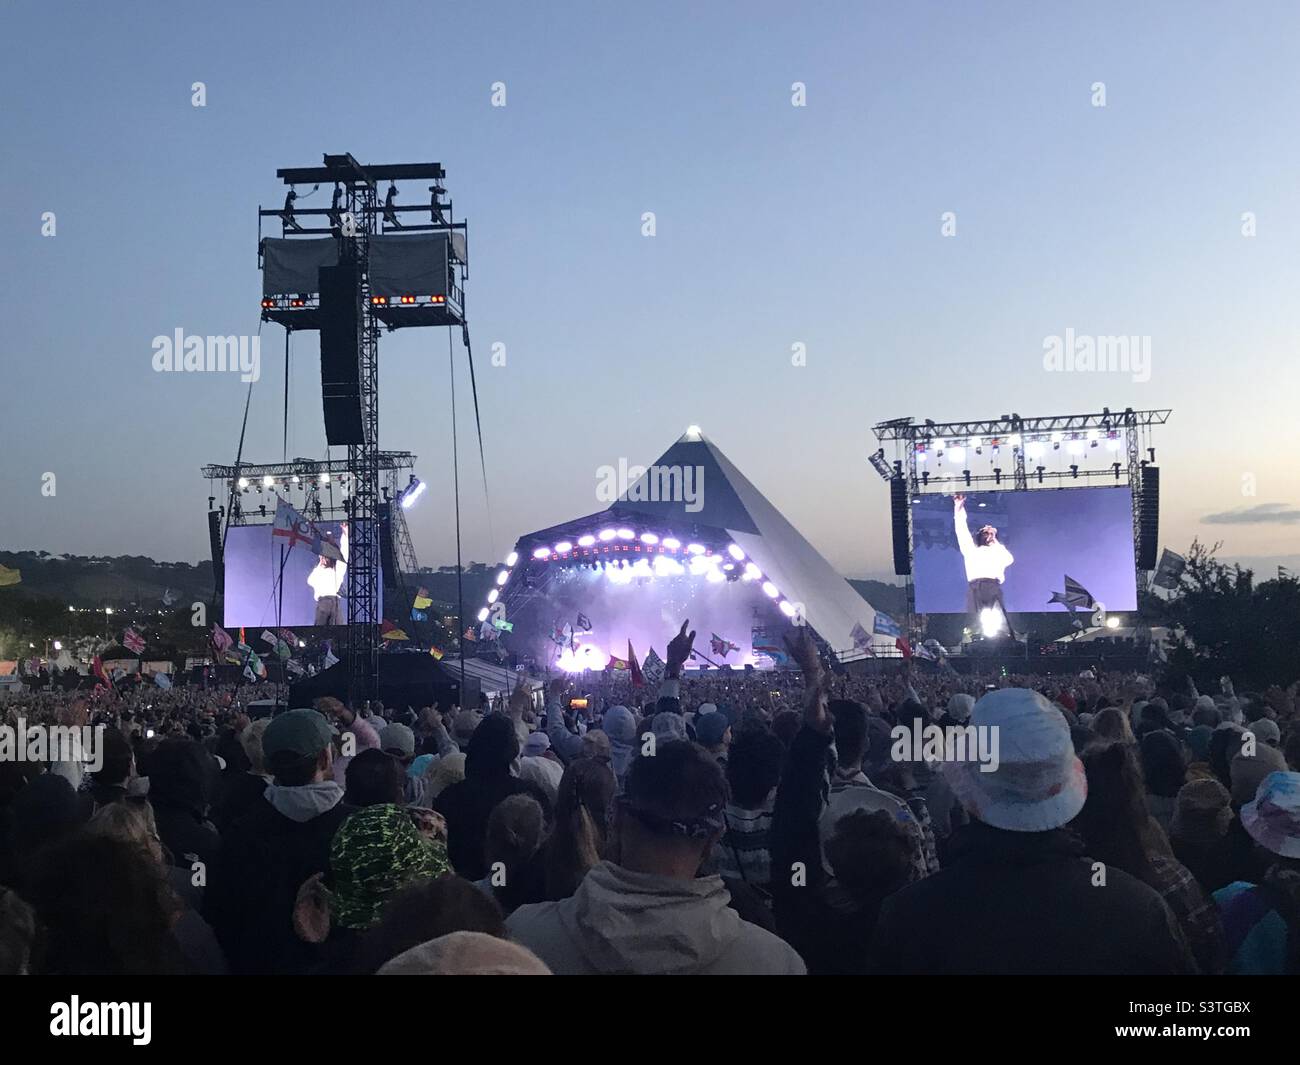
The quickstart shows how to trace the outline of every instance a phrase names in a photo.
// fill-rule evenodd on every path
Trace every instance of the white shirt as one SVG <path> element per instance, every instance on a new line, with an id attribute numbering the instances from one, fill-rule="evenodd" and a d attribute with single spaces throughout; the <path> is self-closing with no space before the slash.
<path id="1" fill-rule="evenodd" d="M 334 567 L 328 567 L 320 561 L 308 576 L 308 584 L 313 590 L 315 599 L 319 600 L 325 596 L 339 596 L 346 579 L 348 548 L 347 534 L 343 533 L 340 538 L 339 548 L 343 557 L 343 561 L 335 561 Z"/>
<path id="2" fill-rule="evenodd" d="M 1006 569 L 1014 560 L 1010 552 L 999 542 L 981 546 L 975 544 L 970 532 L 964 510 L 954 510 L 954 520 L 958 544 L 964 560 L 967 581 L 994 579 L 1003 584 Z"/>

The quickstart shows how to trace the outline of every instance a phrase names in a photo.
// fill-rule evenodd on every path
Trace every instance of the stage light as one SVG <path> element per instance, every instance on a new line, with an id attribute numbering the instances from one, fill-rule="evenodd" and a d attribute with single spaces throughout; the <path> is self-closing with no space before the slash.
<path id="1" fill-rule="evenodd" d="M 109 607 L 105 607 L 105 614 L 111 616 L 114 612 L 113 608 Z"/>
<path id="2" fill-rule="evenodd" d="M 1119 616 L 1111 615 L 1106 618 L 1106 627 L 1110 629 L 1116 629 L 1121 627 L 1121 620 Z"/>
<path id="3" fill-rule="evenodd" d="M 1099 437 L 1099 432 L 1095 429 L 1087 430 L 1086 437 L 1087 441 L 1096 441 Z"/>
<path id="4" fill-rule="evenodd" d="M 995 477 L 995 484 L 999 486 L 1002 478 L 1002 468 L 994 468 L 993 472 Z"/>
<path id="5" fill-rule="evenodd" d="M 748 562 L 745 568 L 745 579 L 752 580 L 761 578 L 762 574 L 758 566 L 752 562 Z"/>
<path id="6" fill-rule="evenodd" d="M 926 461 L 927 453 L 923 448 L 918 448 L 916 452 L 916 458 L 918 462 L 922 462 Z"/>
<path id="7" fill-rule="evenodd" d="M 300 484 L 300 479 L 299 475 L 295 474 L 291 477 L 292 484 Z"/>
<path id="8" fill-rule="evenodd" d="M 263 518 L 267 516 L 267 508 L 265 504 L 261 504 L 259 508 L 260 513 Z"/>
<path id="9" fill-rule="evenodd" d="M 578 545 L 582 547 L 591 547 L 596 541 L 595 536 L 588 534 L 579 538 Z"/>
<path id="10" fill-rule="evenodd" d="M 1122 443 L 1116 436 L 1111 436 L 1107 441 L 1107 449 L 1112 452 L 1119 452 L 1122 448 Z"/>
<path id="11" fill-rule="evenodd" d="M 607 542 L 613 539 L 617 534 L 615 530 L 611 529 L 604 529 L 599 532 L 598 537 L 600 541 Z"/>
<path id="12" fill-rule="evenodd" d="M 632 529 L 621 528 L 617 530 L 617 537 L 623 540 L 631 540 L 635 538 L 635 534 Z"/>
<path id="13" fill-rule="evenodd" d="M 489 615 L 489 610 L 485 607 L 478 612 L 477 620 L 481 623 L 486 621 Z"/>
<path id="14" fill-rule="evenodd" d="M 701 545 L 697 543 L 689 543 L 686 548 L 687 552 L 693 555 L 701 555 L 705 552 L 705 548 Z"/>
<path id="15" fill-rule="evenodd" d="M 58 640 L 54 640 L 52 646 L 55 651 L 62 651 L 62 643 Z"/>
<path id="16" fill-rule="evenodd" d="M 573 548 L 573 544 L 567 541 L 563 541 L 555 545 L 555 553 L 562 555 L 569 554 Z"/>
<path id="17" fill-rule="evenodd" d="M 510 570 L 501 570 L 496 577 L 496 583 L 498 586 L 502 586 L 508 581 L 510 574 Z"/>
<path id="18" fill-rule="evenodd" d="M 708 582 L 715 583 L 719 583 L 725 581 L 726 577 L 718 567 L 714 566 L 708 569 L 705 575 Z"/>
<path id="19" fill-rule="evenodd" d="M 965 449 L 961 447 L 954 447 L 949 450 L 948 455 L 951 460 L 955 462 L 962 462 L 965 458 Z"/>
<path id="20" fill-rule="evenodd" d="M 495 603 L 499 597 L 499 593 L 498 589 L 494 588 L 490 590 L 487 599 L 489 604 Z"/>
<path id="21" fill-rule="evenodd" d="M 298 648 L 302 649 L 306 647 L 305 641 L 299 640 L 297 644 Z"/>
<path id="22" fill-rule="evenodd" d="M 504 564 L 508 567 L 512 567 L 518 562 L 518 554 L 516 551 L 512 551 L 507 557 Z"/>
<path id="23" fill-rule="evenodd" d="M 738 561 L 743 561 L 745 558 L 745 554 L 739 546 L 733 543 L 729 545 L 727 549 L 732 558 Z"/>
<path id="24" fill-rule="evenodd" d="M 1036 460 L 1043 456 L 1044 450 L 1040 443 L 1030 443 L 1026 448 L 1026 456 L 1032 460 Z"/>
<path id="25" fill-rule="evenodd" d="M 974 436 L 969 439 L 969 446 L 978 449 L 982 444 L 982 440 L 979 436 Z"/>
<path id="26" fill-rule="evenodd" d="M 651 532 L 646 532 L 641 534 L 640 541 L 648 545 L 655 545 L 659 543 L 659 537 L 655 534 Z"/>
<path id="27" fill-rule="evenodd" d="M 693 575 L 698 576 L 706 573 L 711 569 L 716 568 L 716 559 L 697 554 L 689 559 L 689 572 Z"/>
<path id="28" fill-rule="evenodd" d="M 409 509 L 420 496 L 422 495 L 426 488 L 426 483 L 420 480 L 415 480 L 403 490 L 399 499 L 403 509 Z"/>
<path id="29" fill-rule="evenodd" d="M 963 477 L 966 485 L 968 488 L 971 484 L 971 471 L 967 469 L 963 471 Z"/>
<path id="30" fill-rule="evenodd" d="M 1004 629 L 1004 621 L 1001 611 L 996 608 L 987 607 L 980 610 L 979 615 L 981 630 L 986 638 L 998 635 Z"/>
<path id="31" fill-rule="evenodd" d="M 1079 466 L 1076 464 L 1071 464 L 1069 468 L 1070 469 L 1072 478 L 1077 479 L 1079 470 Z"/>
<path id="32" fill-rule="evenodd" d="M 246 490 L 249 486 L 249 482 L 247 478 L 241 477 L 238 481 L 238 487 L 242 490 Z"/>
<path id="33" fill-rule="evenodd" d="M 533 559 L 543 560 L 548 559 L 552 553 L 550 548 L 544 546 L 535 549 L 532 554 Z"/>
<path id="34" fill-rule="evenodd" d="M 796 613 L 795 607 L 787 600 L 781 600 L 778 605 L 782 613 L 788 617 L 794 617 Z"/>
<path id="35" fill-rule="evenodd" d="M 655 575 L 662 577 L 683 575 L 686 571 L 682 564 L 676 560 L 666 555 L 657 555 L 654 564 Z"/>
<path id="36" fill-rule="evenodd" d="M 274 482 L 274 478 L 268 475 L 263 477 L 262 482 L 263 487 L 269 487 L 273 486 Z"/>
<path id="37" fill-rule="evenodd" d="M 673 537 L 665 537 L 662 542 L 662 546 L 670 550 L 678 550 L 681 546 L 680 541 Z"/>
<path id="38" fill-rule="evenodd" d="M 699 425 L 689 425 L 686 431 L 687 438 L 693 440 L 699 440 L 702 434 Z"/>
<path id="39" fill-rule="evenodd" d="M 1067 443 L 1067 452 L 1072 455 L 1079 455 L 1083 453 L 1085 449 L 1084 443 L 1078 439 L 1073 439 Z"/>
<path id="40" fill-rule="evenodd" d="M 1040 484 L 1043 482 L 1043 478 L 1045 467 L 1041 465 L 1036 467 L 1037 480 Z"/>
<path id="41" fill-rule="evenodd" d="M 1054 444 L 1060 444 L 1064 438 L 1061 432 L 1057 431 L 1050 434 L 1050 442 Z"/>
<path id="42" fill-rule="evenodd" d="M 869 460 L 872 466 L 882 478 L 887 481 L 891 480 L 893 476 L 893 472 L 888 462 L 884 456 L 884 449 L 880 448 L 876 452 L 869 456 Z"/>
<path id="43" fill-rule="evenodd" d="M 320 483 L 324 484 L 329 483 L 330 479 L 330 475 L 326 472 L 324 472 L 319 475 L 319 479 Z"/>
<path id="44" fill-rule="evenodd" d="M 1022 438 L 1020 434 L 1011 434 L 1008 438 L 1008 442 L 1012 447 L 1016 447 L 1020 446 L 1022 442 Z"/>
<path id="45" fill-rule="evenodd" d="M 762 591 L 770 598 L 777 598 L 779 594 L 777 587 L 770 581 L 765 581 L 762 586 Z"/>

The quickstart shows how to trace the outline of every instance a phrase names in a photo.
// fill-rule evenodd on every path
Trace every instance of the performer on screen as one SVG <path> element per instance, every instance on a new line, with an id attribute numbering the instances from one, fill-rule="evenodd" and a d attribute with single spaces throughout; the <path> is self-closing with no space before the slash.
<path id="1" fill-rule="evenodd" d="M 999 611 L 1012 638 L 1016 635 L 1005 607 L 1002 590 L 1006 569 L 1014 562 L 1014 558 L 1004 545 L 997 540 L 997 528 L 987 524 L 978 529 L 973 539 L 969 529 L 965 508 L 966 496 L 957 493 L 954 497 L 954 522 L 957 540 L 963 558 L 968 586 L 967 609 L 979 620 L 984 610 L 995 609 Z"/>
<path id="2" fill-rule="evenodd" d="M 318 563 L 309 575 L 307 581 L 313 592 L 315 599 L 314 625 L 342 625 L 344 622 L 340 605 L 340 596 L 346 580 L 348 552 L 348 524 L 343 522 L 338 546 L 342 557 L 342 562 L 320 555 Z"/>

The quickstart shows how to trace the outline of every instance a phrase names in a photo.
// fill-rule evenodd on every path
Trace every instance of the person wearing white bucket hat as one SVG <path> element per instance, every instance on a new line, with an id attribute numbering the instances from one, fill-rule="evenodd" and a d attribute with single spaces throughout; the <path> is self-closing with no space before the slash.
<path id="1" fill-rule="evenodd" d="M 1300 973 L 1300 772 L 1275 771 L 1267 775 L 1259 784 L 1254 800 L 1243 805 L 1240 811 L 1241 825 L 1272 862 L 1258 885 L 1237 880 L 1212 894 L 1222 916 L 1230 957 L 1227 974 L 1264 975 Z"/>
<path id="2" fill-rule="evenodd" d="M 955 832 L 948 865 L 940 872 L 903 888 L 883 903 L 872 949 L 872 969 L 884 973 L 1062 973 L 1139 974 L 1196 972 L 1196 964 L 1169 909 L 1154 890 L 1120 870 L 1096 867 L 1067 827 L 1086 800 L 1086 781 L 1064 716 L 1041 695 L 1026 689 L 1007 688 L 988 693 L 975 704 L 970 724 L 997 737 L 997 764 L 972 760 L 946 762 L 944 777 L 973 821 Z M 1098 890 L 1097 876 L 1105 875 L 1105 890 Z"/>

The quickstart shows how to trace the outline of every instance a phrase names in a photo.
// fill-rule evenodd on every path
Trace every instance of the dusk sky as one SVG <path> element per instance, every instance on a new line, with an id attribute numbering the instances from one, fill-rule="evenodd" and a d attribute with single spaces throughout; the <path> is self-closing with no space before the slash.
<path id="1" fill-rule="evenodd" d="M 252 334 L 258 327 L 257 208 L 283 202 L 277 167 L 319 165 L 323 153 L 350 152 L 363 162 L 442 162 L 457 216 L 470 219 L 468 309 L 479 377 L 494 537 L 488 531 L 463 351 L 455 337 L 466 561 L 501 559 L 518 535 L 597 510 L 598 467 L 651 462 L 694 422 L 846 576 L 891 575 L 888 489 L 868 464 L 874 423 L 899 416 L 950 419 L 1169 407 L 1174 415 L 1155 440 L 1163 473 L 1161 543 L 1182 552 L 1196 536 L 1262 568 L 1300 565 L 1300 464 L 1296 461 L 1300 355 L 1300 80 L 1295 76 L 1300 10 L 1295 4 L 682 4 L 200 3 L 82 4 L 8 0 L 0 17 L 7 52 L 0 74 L 4 462 L 0 462 L 0 548 L 196 561 L 207 556 L 205 462 L 234 462 L 246 390 L 235 375 L 154 373 L 151 342 L 157 334 Z M 429 491 L 409 516 L 417 555 L 428 566 L 453 562 L 447 331 L 420 329 L 381 340 L 381 445 L 415 452 Z M 1043 341 L 1067 333 L 1150 337 L 1151 374 L 1046 371 Z M 281 459 L 284 332 L 262 325 L 262 379 L 254 386 L 245 458 Z M 325 456 L 316 334 L 294 336 L 289 456 Z M 642 236 L 642 213 L 655 212 L 656 235 Z M 792 106 L 793 83 L 806 84 L 806 106 Z M 506 85 L 506 107 L 491 106 L 495 82 Z M 55 213 L 56 236 L 42 236 L 43 213 Z M 506 366 L 490 365 L 494 343 L 505 344 Z M 956 235 L 940 232 L 945 211 L 956 213 Z M 206 107 L 191 106 L 197 81 L 206 84 Z M 329 206 L 327 187 L 302 205 Z"/>

